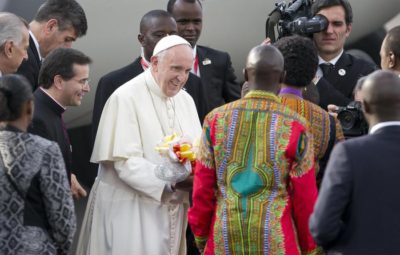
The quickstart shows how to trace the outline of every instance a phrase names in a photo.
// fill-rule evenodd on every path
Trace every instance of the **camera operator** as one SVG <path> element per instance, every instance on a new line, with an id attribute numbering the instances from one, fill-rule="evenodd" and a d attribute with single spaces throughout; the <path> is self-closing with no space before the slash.
<path id="1" fill-rule="evenodd" d="M 319 105 L 326 110 L 329 103 L 341 106 L 347 106 L 353 99 L 353 91 L 357 81 L 361 77 L 366 75 L 377 69 L 376 66 L 366 61 L 353 56 L 344 52 L 344 45 L 351 32 L 353 15 L 350 3 L 346 0 L 317 0 L 313 3 L 311 11 L 313 16 L 319 14 L 325 16 L 328 21 L 328 27 L 324 31 L 313 34 L 313 40 L 318 50 L 319 60 L 319 65 L 315 81 L 320 95 L 320 101 Z"/>
<path id="2" fill-rule="evenodd" d="M 380 52 L 381 60 L 381 68 L 384 70 L 390 70 L 400 75 L 400 26 L 397 26 L 388 31 L 388 32 L 382 43 Z M 362 127 L 361 129 L 356 127 L 352 129 L 353 128 L 346 128 L 346 124 L 343 123 L 344 119 L 339 117 L 343 125 L 344 132 L 346 137 L 349 137 L 349 129 L 351 134 L 358 133 L 362 134 L 366 134 L 368 130 L 368 127 L 363 117 L 362 117 L 360 109 L 357 109 L 353 111 L 362 118 L 358 122 L 356 126 Z M 354 89 L 354 102 L 361 102 L 363 98 L 362 91 L 362 87 L 365 77 L 359 79 Z M 336 105 L 330 104 L 328 106 L 328 110 L 333 116 L 337 116 L 339 112 L 343 112 L 343 107 L 339 107 Z"/>

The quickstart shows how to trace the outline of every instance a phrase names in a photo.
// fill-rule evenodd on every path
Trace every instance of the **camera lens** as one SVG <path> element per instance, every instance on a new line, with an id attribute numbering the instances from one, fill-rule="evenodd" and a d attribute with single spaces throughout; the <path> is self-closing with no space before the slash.
<path id="1" fill-rule="evenodd" d="M 351 130 L 354 126 L 356 122 L 357 118 L 354 114 L 353 112 L 346 110 L 339 112 L 337 117 L 339 120 L 342 126 L 342 128 L 344 131 L 349 130 Z"/>

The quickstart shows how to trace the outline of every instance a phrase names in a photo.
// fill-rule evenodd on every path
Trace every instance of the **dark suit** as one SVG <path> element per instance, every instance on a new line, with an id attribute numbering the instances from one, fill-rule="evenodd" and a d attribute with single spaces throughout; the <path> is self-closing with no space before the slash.
<path id="1" fill-rule="evenodd" d="M 23 61 L 17 71 L 17 73 L 22 75 L 26 77 L 32 86 L 33 91 L 35 91 L 38 87 L 38 77 L 41 65 L 39 55 L 32 37 L 30 35 L 29 38 L 29 47 L 27 51 L 28 55 L 28 59 Z"/>
<path id="2" fill-rule="evenodd" d="M 100 79 L 96 92 L 94 106 L 93 110 L 92 125 L 92 129 L 93 141 L 94 141 L 96 134 L 102 111 L 106 102 L 113 92 L 119 87 L 139 74 L 143 72 L 143 69 L 140 62 L 141 56 L 132 63 L 120 69 L 111 72 Z M 205 93 L 199 78 L 192 74 L 190 74 L 188 80 L 185 85 L 184 89 L 191 95 L 195 103 L 201 123 L 208 112 L 208 109 L 205 98 Z"/>
<path id="3" fill-rule="evenodd" d="M 328 250 L 328 254 L 349 254 L 354 255 L 400 254 L 400 205 L 399 201 L 400 193 L 399 185 L 400 175 L 400 126 L 389 126 L 378 130 L 373 134 L 349 140 L 338 144 L 332 152 L 322 184 L 314 212 L 310 219 L 310 229 L 316 243 Z"/>
<path id="4" fill-rule="evenodd" d="M 206 47 L 197 45 L 197 53 L 200 75 L 201 80 L 206 92 L 207 104 L 210 111 L 215 108 L 229 102 L 236 100 L 240 98 L 241 89 L 236 80 L 230 57 L 228 53 Z"/>
<path id="5" fill-rule="evenodd" d="M 349 102 L 353 101 L 353 91 L 358 79 L 369 74 L 377 69 L 376 66 L 362 59 L 357 58 L 344 52 L 335 65 L 333 70 L 325 77 L 323 77 L 318 81 L 317 86 L 320 96 L 320 101 L 319 105 L 326 110 L 328 104 L 334 104 L 340 106 L 346 106 Z"/>
<path id="6" fill-rule="evenodd" d="M 61 150 L 67 171 L 67 175 L 70 181 L 72 170 L 72 153 L 69 138 L 67 133 L 62 119 L 62 115 L 65 110 L 44 92 L 39 87 L 34 93 L 34 113 L 32 123 L 28 131 L 31 133 L 35 134 L 52 141 L 56 142 L 59 146 Z"/>
<path id="7" fill-rule="evenodd" d="M 126 66 L 111 72 L 107 74 L 100 79 L 96 91 L 92 119 L 92 133 L 93 143 L 96 136 L 97 130 L 101 115 L 103 109 L 106 102 L 113 92 L 119 87 L 139 74 L 143 72 L 143 69 L 140 63 L 140 57 L 130 64 Z"/>

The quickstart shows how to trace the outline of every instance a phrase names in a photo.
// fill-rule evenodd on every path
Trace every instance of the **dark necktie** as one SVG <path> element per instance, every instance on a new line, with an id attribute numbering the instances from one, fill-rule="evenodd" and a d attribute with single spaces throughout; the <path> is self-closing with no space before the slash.
<path id="1" fill-rule="evenodd" d="M 318 66 L 321 68 L 324 78 L 325 77 L 327 77 L 332 70 L 333 70 L 334 66 L 333 64 L 329 63 L 323 63 Z"/>

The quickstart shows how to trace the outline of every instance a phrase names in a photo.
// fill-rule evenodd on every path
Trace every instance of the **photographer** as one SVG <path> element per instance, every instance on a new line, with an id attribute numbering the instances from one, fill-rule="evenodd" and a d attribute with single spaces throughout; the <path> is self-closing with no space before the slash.
<path id="1" fill-rule="evenodd" d="M 393 71 L 398 74 L 400 74 L 400 26 L 397 26 L 388 31 L 388 32 L 382 43 L 380 52 L 381 60 L 381 68 L 384 70 L 389 70 Z M 353 136 L 347 134 L 353 134 L 358 131 L 362 135 L 366 134 L 368 130 L 368 126 L 367 126 L 365 121 L 361 114 L 361 109 L 353 110 L 359 113 L 357 113 L 361 118 L 355 128 L 346 128 L 340 115 L 338 119 L 342 120 L 344 131 L 346 137 Z M 362 87 L 365 77 L 361 77 L 358 81 L 354 89 L 354 102 L 361 102 L 363 98 L 362 91 L 361 92 Z M 331 103 L 328 107 L 328 112 L 334 116 L 338 116 L 338 112 L 343 112 L 343 107 L 339 107 Z"/>
<path id="2" fill-rule="evenodd" d="M 320 101 L 319 105 L 326 110 L 328 104 L 333 104 L 341 106 L 347 106 L 353 99 L 353 91 L 358 79 L 374 71 L 377 67 L 366 61 L 353 56 L 344 52 L 344 45 L 351 32 L 353 15 L 350 3 L 346 0 L 316 0 L 312 6 L 311 12 L 313 16 L 319 14 L 325 16 L 328 21 L 328 27 L 323 31 L 313 35 L 314 42 L 318 50 L 319 60 L 319 66 L 315 80 L 320 96 Z"/>

